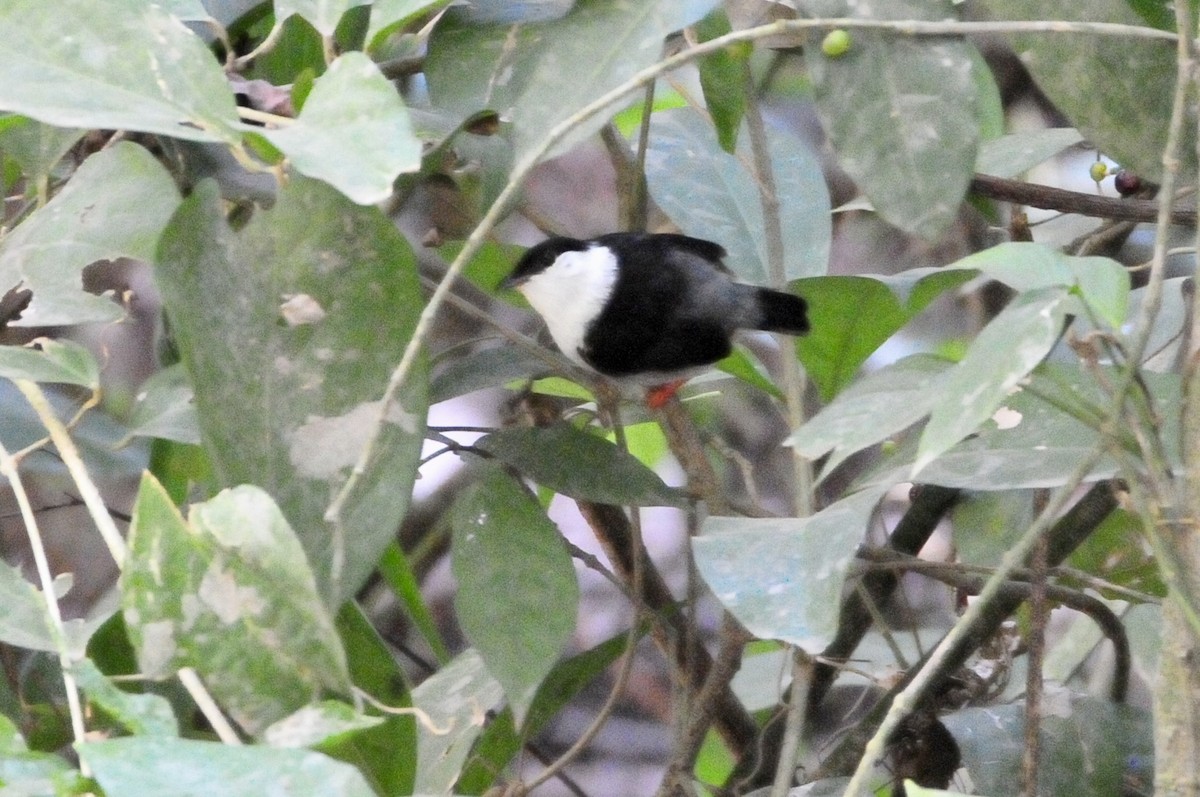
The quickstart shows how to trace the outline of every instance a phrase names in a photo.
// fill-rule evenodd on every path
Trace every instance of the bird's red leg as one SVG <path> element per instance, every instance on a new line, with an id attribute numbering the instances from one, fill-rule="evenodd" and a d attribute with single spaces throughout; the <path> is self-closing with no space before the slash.
<path id="1" fill-rule="evenodd" d="M 648 389 L 646 395 L 646 404 L 651 409 L 661 409 L 677 392 L 686 382 L 687 379 L 679 379 L 657 385 Z"/>

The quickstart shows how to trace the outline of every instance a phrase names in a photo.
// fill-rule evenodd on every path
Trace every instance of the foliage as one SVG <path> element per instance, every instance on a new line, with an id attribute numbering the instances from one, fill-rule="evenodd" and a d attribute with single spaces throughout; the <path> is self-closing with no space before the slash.
<path id="1" fill-rule="evenodd" d="M 1199 567 L 1170 524 L 1194 530 L 1196 488 L 1180 475 L 1194 447 L 1190 279 L 1164 280 L 1170 230 L 1157 227 L 1148 287 L 1102 247 L 1112 224 L 1065 245 L 1013 218 L 1000 243 L 951 262 L 889 274 L 829 274 L 836 225 L 865 216 L 921 245 L 955 239 L 967 219 L 983 219 L 976 172 L 1004 179 L 1032 205 L 1041 200 L 1018 176 L 1084 141 L 1164 189 L 1196 185 L 1194 131 L 1179 127 L 1171 11 L 1150 0 L 1091 0 L 1061 11 L 1080 24 L 1005 26 L 1051 13 L 1022 1 L 844 3 L 687 0 L 448 3 L 444 0 L 164 3 L 7 0 L 0 20 L 13 45 L 0 51 L 0 167 L 8 200 L 0 236 L 0 468 L 23 525 L 35 578 L 0 562 L 6 685 L 0 688 L 0 786 L 22 794 L 475 794 L 517 783 L 522 750 L 615 662 L 616 695 L 643 634 L 663 648 L 680 691 L 671 776 L 720 784 L 750 759 L 765 728 L 738 696 L 767 695 L 757 708 L 789 703 L 777 679 L 788 661 L 826 687 L 805 661 L 855 639 L 839 656 L 882 682 L 906 643 L 883 639 L 851 606 L 889 578 L 860 563 L 883 497 L 914 480 L 930 495 L 961 497 L 952 521 L 963 567 L 946 565 L 938 577 L 982 596 L 942 640 L 947 652 L 1024 584 L 1038 535 L 1049 534 L 1052 598 L 1114 620 L 1103 628 L 1139 669 L 1154 667 L 1162 595 L 1183 618 L 1168 638 L 1200 637 Z M 659 416 L 624 405 L 513 326 L 518 312 L 496 286 L 520 249 L 494 240 L 499 223 L 524 217 L 558 233 L 571 219 L 540 215 L 520 194 L 551 158 L 603 139 L 626 210 L 648 199 L 679 231 L 721 242 L 739 279 L 796 291 L 809 301 L 813 332 L 783 349 L 780 369 L 742 349 L 697 383 L 704 394 Z M 1148 777 L 1156 716 L 1087 694 L 1075 671 L 1103 640 L 1081 619 L 1045 664 L 1042 793 L 1108 792 Z M 695 441 L 718 435 L 727 397 L 793 422 L 784 442 L 796 456 L 795 503 L 808 517 L 770 517 L 741 471 Z M 162 302 L 154 352 L 160 366 L 129 407 L 108 401 L 109 354 L 76 341 L 127 323 L 141 297 L 95 291 L 92 265 L 109 261 L 146 263 Z M 630 599 L 630 632 L 569 654 L 580 604 L 575 562 L 545 507 L 553 495 L 573 502 L 601 538 L 613 579 Z M 973 783 L 996 794 L 1020 778 L 1025 688 L 983 686 L 990 706 L 942 705 Z M 114 595 L 81 601 L 71 619 L 72 576 L 53 574 L 30 494 L 79 496 L 119 577 Z M 641 547 L 639 507 L 681 511 L 694 531 L 694 567 L 724 618 L 715 658 L 694 643 L 702 612 L 673 595 Z M 1003 106 L 987 62 L 957 20 L 963 5 L 1002 35 L 1074 127 L 1003 134 Z M 472 467 L 427 540 L 400 538 L 427 443 L 456 452 Z M 532 424 L 496 429 L 469 444 L 426 422 L 430 406 L 487 388 L 505 389 Z M 377 581 L 391 593 L 434 659 L 421 681 L 396 658 L 359 598 Z M 419 587 L 438 533 L 449 539 L 464 648 L 456 651 Z M 967 341 L 944 329 L 911 346 L 910 325 L 988 283 L 1007 292 L 1004 307 L 977 317 Z M 867 751 L 844 741 L 815 788 L 859 790 L 901 716 L 891 711 Z M 396 222 L 439 189 L 453 195 L 454 213 L 406 237 Z M 830 148 L 822 153 L 766 111 L 811 106 Z M 1073 497 L 1082 484 L 1105 497 L 1104 509 L 1057 548 Z M 449 301 L 480 322 L 487 341 L 438 341 Z M 946 681 L 934 665 L 910 668 L 906 697 L 923 699 Z M 653 470 L 664 436 L 690 481 L 669 487 Z M 1013 657 L 988 651 L 1001 617 L 966 651 L 1009 674 Z M 127 543 L 101 499 L 130 484 Z M 863 196 L 835 212 L 829 188 L 834 171 L 851 178 Z M 1021 628 L 1036 649 L 1047 617 L 1036 599 Z M 923 524 L 917 495 L 893 535 Z M 1120 511 L 1105 484 L 1117 476 L 1130 494 Z M 1194 270 L 1194 249 L 1171 260 L 1182 276 Z M 803 422 L 801 364 L 815 411 Z M 789 749 L 766 770 L 794 771 Z M 820 45 L 833 26 L 843 33 L 834 52 Z M 78 764 L 54 751 L 72 742 Z"/>

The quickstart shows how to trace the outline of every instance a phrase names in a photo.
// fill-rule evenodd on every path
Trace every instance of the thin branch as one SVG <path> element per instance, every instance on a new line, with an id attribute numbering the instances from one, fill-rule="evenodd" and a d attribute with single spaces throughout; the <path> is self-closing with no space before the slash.
<path id="1" fill-rule="evenodd" d="M 58 656 L 71 723 L 72 734 L 76 742 L 85 742 L 86 729 L 78 686 L 72 671 L 73 659 L 55 589 L 54 577 L 51 572 L 45 547 L 37 522 L 35 513 L 18 470 L 18 462 L 0 442 L 0 476 L 6 477 L 20 510 L 32 552 L 41 587 L 41 594 L 46 606 L 47 626 Z M 80 770 L 86 776 L 90 776 L 85 761 L 80 760 Z M 24 380 L 17 380 L 18 385 Z"/>
<path id="2" fill-rule="evenodd" d="M 988 198 L 1048 210 L 1112 220 L 1149 223 L 1157 220 L 1162 206 L 1160 201 L 1144 199 L 1107 197 L 983 174 L 974 174 L 968 191 Z M 1183 207 L 1169 211 L 1168 218 L 1171 224 L 1189 226 L 1196 224 L 1196 207 Z"/>
<path id="3" fill-rule="evenodd" d="M 223 744 L 234 746 L 239 746 L 243 744 L 236 731 L 226 718 L 193 667 L 184 667 L 179 670 L 177 674 L 181 683 Z"/>
<path id="4" fill-rule="evenodd" d="M 1047 561 L 1047 536 L 1043 534 L 1038 537 L 1031 554 L 1031 566 L 1033 579 L 1030 583 L 1029 609 L 1030 625 L 1028 637 L 1027 667 L 1025 697 L 1025 720 L 1021 783 L 1022 793 L 1028 797 L 1037 797 L 1040 760 L 1040 727 L 1043 686 L 1043 668 L 1045 652 L 1045 635 L 1049 612 L 1046 581 Z M 1044 491 L 1039 491 L 1039 495 L 1044 495 Z"/>
<path id="5" fill-rule="evenodd" d="M 47 430 L 72 478 L 75 482 L 82 498 L 114 561 L 120 570 L 124 567 L 126 552 L 125 542 L 88 472 L 78 450 L 63 424 L 58 418 L 38 384 L 27 380 L 17 379 L 15 384 L 35 411 L 40 421 Z M 84 407 L 93 406 L 98 400 L 98 393 Z"/>
<path id="6" fill-rule="evenodd" d="M 1073 588 L 1055 584 L 1046 584 L 1045 595 L 1050 601 L 1083 614 L 1093 621 L 1108 640 L 1113 644 L 1115 661 L 1113 681 L 1110 697 L 1115 702 L 1125 702 L 1132 666 L 1130 643 L 1121 621 L 1103 600 Z M 986 577 L 994 572 L 993 568 L 929 561 L 878 548 L 861 550 L 859 556 L 871 562 L 873 567 L 897 567 L 905 571 L 919 574 L 973 594 L 978 594 L 984 586 Z M 1032 596 L 1034 575 L 1029 569 L 1017 568 L 1010 573 L 1010 580 L 1003 589 L 1006 600 L 1026 601 Z"/>

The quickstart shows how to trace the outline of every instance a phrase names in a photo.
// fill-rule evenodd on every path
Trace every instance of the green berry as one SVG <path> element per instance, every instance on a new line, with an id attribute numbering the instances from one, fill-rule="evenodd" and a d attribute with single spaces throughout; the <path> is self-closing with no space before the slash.
<path id="1" fill-rule="evenodd" d="M 827 34 L 824 39 L 821 46 L 822 51 L 827 57 L 836 58 L 843 56 L 849 51 L 852 41 L 850 34 L 845 29 L 834 29 Z"/>
<path id="2" fill-rule="evenodd" d="M 1097 183 L 1104 179 L 1108 174 L 1108 166 L 1102 161 L 1096 161 L 1090 166 L 1089 173 L 1092 179 Z"/>

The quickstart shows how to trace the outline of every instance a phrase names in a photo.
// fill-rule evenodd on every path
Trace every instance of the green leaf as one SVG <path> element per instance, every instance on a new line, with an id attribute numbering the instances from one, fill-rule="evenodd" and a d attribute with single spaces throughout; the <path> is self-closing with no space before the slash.
<path id="1" fill-rule="evenodd" d="M 995 567 L 1000 563 L 1002 557 L 1017 541 L 1033 520 L 1032 493 L 1026 490 L 997 490 L 985 492 L 967 490 L 957 499 L 951 510 L 951 526 L 956 553 L 960 561 L 972 565 Z"/>
<path id="2" fill-rule="evenodd" d="M 430 384 L 430 405 L 482 389 L 502 387 L 512 380 L 548 370 L 545 362 L 522 348 L 502 344 L 463 355 L 455 350 L 435 365 L 435 372 Z"/>
<path id="3" fill-rule="evenodd" d="M 280 23 L 295 13 L 303 17 L 323 36 L 332 37 L 343 15 L 351 8 L 370 4 L 371 0 L 275 0 L 274 7 L 276 22 Z"/>
<path id="4" fill-rule="evenodd" d="M 330 618 L 319 597 L 301 546 L 276 506 L 263 491 L 250 485 L 226 490 L 207 503 L 193 505 L 186 523 L 154 477 L 143 477 L 131 523 L 129 557 L 121 577 L 122 602 L 126 623 L 142 672 L 151 677 L 166 677 L 184 665 L 196 668 L 212 692 L 240 725 L 254 734 L 316 698 L 324 690 L 349 693 L 349 681 L 344 654 Z"/>
<path id="5" fill-rule="evenodd" d="M 366 37 L 369 47 L 374 48 L 382 43 L 381 35 L 385 36 L 392 30 L 404 28 L 423 16 L 437 12 L 449 4 L 450 0 L 376 0 L 371 3 L 369 24 Z"/>
<path id="6" fill-rule="evenodd" d="M 693 540 L 694 556 L 701 575 L 718 600 L 756 637 L 786 641 L 812 653 L 824 648 L 836 632 L 845 577 L 884 487 L 853 494 L 808 518 L 764 519 L 709 516 L 703 523 L 701 536 Z"/>
<path id="7" fill-rule="evenodd" d="M 1047 128 L 1013 133 L 982 143 L 976 160 L 975 171 L 1000 177 L 1016 177 L 1063 151 L 1083 141 L 1083 136 L 1077 129 L 1069 128 Z"/>
<path id="8" fill-rule="evenodd" d="M 922 38 L 856 29 L 850 51 L 834 59 L 821 53 L 819 34 L 810 34 L 804 54 L 814 88 L 818 113 L 841 163 L 887 222 L 928 239 L 936 238 L 957 215 L 975 166 L 979 134 L 977 84 L 973 76 L 973 45 L 956 37 Z M 944 19 L 956 16 L 949 2 L 895 2 L 882 9 L 837 2 L 844 12 L 833 16 L 878 16 L 902 19 Z"/>
<path id="9" fill-rule="evenodd" d="M 459 777 L 473 744 L 482 731 L 486 714 L 500 703 L 504 695 L 499 683 L 489 673 L 479 653 L 469 648 L 413 690 L 413 705 L 423 710 L 433 724 L 433 729 L 418 722 L 418 755 L 417 778 L 411 794 L 449 794 Z"/>
<path id="10" fill-rule="evenodd" d="M 1145 527 L 1143 518 L 1126 509 L 1117 509 L 1110 513 L 1072 554 L 1068 561 L 1071 567 L 1099 577 L 1109 583 L 1134 589 L 1164 598 L 1168 592 L 1160 570 L 1152 555 L 1140 543 Z M 1109 593 L 1101 587 L 1097 587 L 1102 597 L 1127 599 L 1126 595 Z"/>
<path id="11" fill-rule="evenodd" d="M 1004 397 L 991 422 L 984 422 L 970 439 L 963 441 L 928 466 L 920 476 L 924 482 L 969 489 L 1023 489 L 1059 486 L 1102 442 L 1097 426 L 1108 398 L 1092 376 L 1077 366 L 1046 364 L 1037 369 L 1028 384 Z M 1158 402 L 1162 420 L 1161 438 L 1166 442 L 1168 462 L 1174 468 L 1180 463 L 1178 422 L 1180 402 L 1180 383 L 1177 375 L 1145 373 L 1143 377 Z M 1105 456 L 1091 469 L 1089 480 L 1113 477 L 1118 471 L 1116 458 Z M 1135 445 L 1118 428 L 1116 442 L 1128 446 Z M 1105 377 L 1111 380 L 1118 376 L 1110 370 Z"/>
<path id="12" fill-rule="evenodd" d="M 490 241 L 484 243 L 466 265 L 461 275 L 489 293 L 496 293 L 499 285 L 510 273 L 527 247 L 505 244 Z M 465 241 L 451 241 L 439 247 L 437 251 L 447 262 L 454 260 L 462 250 Z M 519 304 L 524 300 L 514 291 L 500 292 L 501 298 L 510 298 Z"/>
<path id="13" fill-rule="evenodd" d="M 737 158 L 719 148 L 711 125 L 691 108 L 656 113 L 652 122 L 646 170 L 648 184 L 654 199 L 687 234 L 719 242 L 728 251 L 727 266 L 744 281 L 760 284 L 770 283 L 761 200 L 757 183 L 747 168 L 746 137 L 742 137 L 742 150 Z M 785 133 L 772 130 L 769 145 L 779 200 L 787 280 L 824 273 L 827 266 L 831 228 L 828 192 L 820 166 L 804 142 Z"/>
<path id="14" fill-rule="evenodd" d="M 71 768 L 61 755 L 42 752 L 31 752 L 17 727 L 6 716 L 0 715 L 0 782 L 6 797 L 43 797 L 47 795 L 84 794 L 89 787 L 83 782 L 79 772 Z"/>
<path id="15" fill-rule="evenodd" d="M 1129 274 L 1121 264 L 1109 258 L 1068 256 L 1042 244 L 1011 241 L 968 256 L 950 265 L 945 269 L 975 269 L 1021 292 L 1053 286 L 1074 287 L 1082 299 L 1099 318 L 1115 329 L 1119 329 L 1126 319 L 1130 288 Z"/>
<path id="16" fill-rule="evenodd" d="M 403 237 L 376 207 L 358 207 L 323 183 L 297 177 L 287 181 L 271 210 L 257 212 L 249 224 L 235 234 L 224 221 L 214 185 L 202 183 L 170 222 L 159 254 L 157 275 L 168 317 L 196 393 L 195 403 L 205 444 L 222 485 L 254 483 L 271 492 L 303 544 L 328 606 L 335 607 L 354 594 L 369 576 L 408 506 L 423 436 L 426 407 L 424 364 L 419 362 L 383 419 L 379 402 L 393 368 L 399 362 L 423 305 L 412 252 Z M 370 434 L 382 423 L 381 437 L 362 480 L 343 508 L 341 530 L 325 521 L 326 506 L 350 472 Z M 283 303 L 304 311 L 291 314 Z"/>
<path id="17" fill-rule="evenodd" d="M 410 620 L 433 652 L 439 662 L 444 663 L 450 659 L 449 653 L 438 629 L 437 623 L 429 609 L 421 592 L 419 579 L 412 569 L 408 558 L 396 541 L 384 551 L 379 563 L 379 575 L 390 587 L 403 606 Z"/>
<path id="18" fill-rule="evenodd" d="M 1094 146 L 1126 168 L 1150 180 L 1160 180 L 1176 71 L 1176 45 L 1168 40 L 1128 36 L 1118 38 L 1086 33 L 1032 33 L 1004 36 L 1041 89 Z M 1096 21 L 1143 27 L 1142 20 L 1126 0 L 1079 0 L 1055 8 L 1055 17 L 1067 21 Z M 1045 20 L 1046 5 L 1038 0 L 983 0 L 978 8 L 990 18 L 1008 20 Z M 1195 125 L 1185 125 L 1179 150 L 1184 174 L 1196 173 Z M 1132 108 L 1137 108 L 1136 120 L 1129 117 Z"/>
<path id="19" fill-rule="evenodd" d="M 796 351 L 808 375 L 817 386 L 822 400 L 827 402 L 850 384 L 862 365 L 881 345 L 919 313 L 938 295 L 969 280 L 969 276 L 940 269 L 929 269 L 918 282 L 908 271 L 889 279 L 867 276 L 829 276 L 798 280 L 791 285 L 807 301 L 811 332 L 795 340 Z"/>
<path id="20" fill-rule="evenodd" d="M 465 14 L 451 14 L 439 24 L 430 40 L 426 71 L 433 104 L 463 119 L 483 109 L 493 109 L 516 126 L 513 135 L 517 153 L 526 153 L 543 139 L 549 130 L 598 97 L 659 60 L 665 36 L 703 17 L 716 3 L 712 0 L 650 0 L 640 3 L 615 4 L 604 0 L 579 0 L 567 16 L 540 24 L 471 25 Z M 549 154 L 556 154 L 593 134 L 613 114 L 601 112 L 578 127 Z"/>
<path id="21" fill-rule="evenodd" d="M 27 117 L 13 115 L 0 118 L 0 151 L 17 161 L 25 175 L 32 179 L 48 176 L 61 159 L 87 131 L 74 128 L 64 128 L 43 124 Z"/>
<path id="22" fill-rule="evenodd" d="M 1176 22 L 1173 4 L 1168 0 L 1126 0 L 1129 5 L 1145 22 L 1158 29 L 1172 32 L 1176 31 Z"/>
<path id="23" fill-rule="evenodd" d="M 821 399 L 828 402 L 852 381 L 862 363 L 885 341 L 911 318 L 893 292 L 883 283 L 870 277 L 832 276 L 800 280 L 794 286 L 808 304 L 810 334 L 795 340 L 796 350 L 807 374 L 817 386 Z"/>
<path id="24" fill-rule="evenodd" d="M 478 447 L 510 465 L 538 484 L 573 498 L 615 505 L 657 505 L 680 506 L 687 502 L 682 493 L 665 485 L 658 476 L 635 458 L 607 441 L 564 422 L 550 427 L 515 427 L 494 432 L 475 442 Z"/>
<path id="25" fill-rule="evenodd" d="M 504 711 L 487 727 L 475 747 L 474 752 L 457 783 L 456 790 L 463 794 L 484 794 L 512 759 L 524 746 L 524 739 L 536 737 L 562 709 L 586 687 L 597 679 L 627 649 L 628 633 L 622 632 L 609 640 L 557 664 L 538 689 L 521 732 L 513 726 L 511 711 Z"/>
<path id="26" fill-rule="evenodd" d="M 1018 295 L 973 341 L 965 357 L 942 381 L 938 398 L 922 436 L 917 457 L 912 469 L 913 476 L 992 416 L 1012 389 L 1045 357 L 1061 334 L 1067 292 L 1061 287 L 1038 289 Z"/>
<path id="27" fill-rule="evenodd" d="M 744 349 L 736 345 L 730 355 L 715 363 L 713 367 L 736 378 L 742 382 L 777 398 L 782 399 L 782 394 L 770 379 L 761 372 Z"/>
<path id="28" fill-rule="evenodd" d="M 488 468 L 482 480 L 468 487 L 456 500 L 450 513 L 453 532 L 452 568 L 459 585 L 454 604 L 464 632 L 478 650 L 490 672 L 503 687 L 518 724 L 522 722 L 539 685 L 553 667 L 575 628 L 578 587 L 573 564 L 559 532 L 528 492 L 500 469 Z"/>
<path id="29" fill-rule="evenodd" d="M 160 234 L 180 202 L 177 187 L 160 163 L 142 147 L 122 141 L 88 158 L 54 199 L 28 217 L 0 242 L 0 287 L 6 289 L 22 283 L 33 291 L 32 302 L 14 326 L 43 326 L 114 321 L 124 316 L 121 307 L 111 300 L 83 292 L 81 285 L 81 270 L 97 260 L 125 257 L 152 262 Z"/>
<path id="30" fill-rule="evenodd" d="M 179 737 L 178 723 L 170 703 L 161 695 L 128 693 L 120 689 L 102 673 L 90 659 L 83 658 L 72 665 L 72 673 L 90 702 L 101 709 L 135 735 Z"/>
<path id="31" fill-rule="evenodd" d="M 403 102 L 392 83 L 386 79 L 371 60 L 361 52 L 348 52 L 339 57 L 315 83 L 295 124 L 280 128 L 262 130 L 262 134 L 285 153 L 297 171 L 329 183 L 360 205 L 379 202 L 389 197 L 396 176 L 420 169 L 421 143 L 414 134 Z"/>
<path id="32" fill-rule="evenodd" d="M 940 391 L 938 386 L 953 363 L 930 355 L 914 355 L 874 372 L 855 382 L 804 424 L 787 442 L 811 461 L 830 454 L 822 469 L 823 477 L 831 473 L 852 454 L 900 433 L 924 418 L 937 402 Z"/>
<path id="33" fill-rule="evenodd" d="M 151 737 L 130 737 L 77 744 L 76 750 L 106 794 L 127 797 L 210 797 L 216 793 L 227 797 L 322 797 L 333 793 L 343 797 L 376 797 L 374 793 L 354 767 L 312 751 L 254 746 L 232 746 L 213 742 Z"/>
<path id="34" fill-rule="evenodd" d="M 706 107 L 712 119 L 721 148 L 730 153 L 735 153 L 739 129 L 745 112 L 745 70 L 750 48 L 725 48 L 702 57 L 697 64 Z M 716 9 L 693 27 L 700 42 L 709 41 L 732 31 L 729 21 L 723 9 Z"/>
<path id="35" fill-rule="evenodd" d="M 0 52 L 0 109 L 14 111 L 46 123 L 63 127 L 135 130 L 192 140 L 235 142 L 239 139 L 236 106 L 222 69 L 205 44 L 180 21 L 157 5 L 136 0 L 113 0 L 99 16 L 91 0 L 63 0 L 50 4 L 35 0 L 9 0 L 0 7 L 0 29 L 21 46 Z"/>
<path id="36" fill-rule="evenodd" d="M 356 766 L 380 794 L 391 795 L 411 794 L 417 765 L 417 724 L 413 716 L 388 714 L 382 724 L 328 740 L 319 746 L 320 751 Z M 406 675 L 397 662 L 393 647 L 383 639 L 355 601 L 347 601 L 340 610 L 336 622 L 347 656 L 352 678 L 355 685 L 386 705 L 398 707 L 412 705 Z"/>
<path id="37" fill-rule="evenodd" d="M 1121 794 L 1123 785 L 1134 785 L 1136 792 L 1152 793 L 1152 786 L 1128 778 L 1146 778 L 1153 770 L 1153 745 L 1151 717 L 1145 710 L 1088 697 L 1074 696 L 1064 691 L 1043 698 L 1054 707 L 1042 715 L 1039 732 L 1039 793 L 1059 797 L 1081 794 Z M 996 795 L 1012 793 L 1012 785 L 1020 780 L 1023 743 L 1025 705 L 1017 703 L 965 709 L 940 718 L 959 744 L 963 763 L 976 793 Z"/>
<path id="38" fill-rule="evenodd" d="M 263 734 L 263 741 L 271 747 L 284 748 L 298 748 L 311 747 L 357 731 L 378 726 L 384 722 L 383 718 L 364 715 L 348 704 L 337 701 L 324 701 L 306 706 L 267 727 Z"/>
<path id="39" fill-rule="evenodd" d="M 0 377 L 16 380 L 21 379 L 45 383 L 61 383 L 81 386 L 94 390 L 99 389 L 99 366 L 86 347 L 67 339 L 38 338 L 39 349 L 14 346 L 0 346 Z"/>
<path id="40" fill-rule="evenodd" d="M 714 0 L 644 0 L 638 3 L 612 3 L 605 0 L 579 0 L 565 18 L 529 28 L 531 34 L 518 55 L 518 67 L 527 71 L 512 110 L 517 154 L 522 155 L 538 144 L 553 127 L 662 57 L 663 41 L 667 35 L 699 20 L 718 3 Z M 591 135 L 606 123 L 612 112 L 597 114 L 573 130 L 549 155 L 560 153 Z"/>
<path id="41" fill-rule="evenodd" d="M 0 615 L 0 640 L 6 644 L 28 649 L 55 652 L 57 649 L 48 624 L 48 610 L 41 592 L 23 576 L 19 570 L 4 562 L 0 562 L 0 604 L 6 608 Z"/>
<path id="42" fill-rule="evenodd" d="M 138 436 L 153 437 L 188 444 L 199 444 L 201 440 L 200 431 L 194 403 L 194 393 L 183 365 L 178 363 L 154 373 L 139 388 L 134 409 L 129 421 L 129 437 Z"/>

